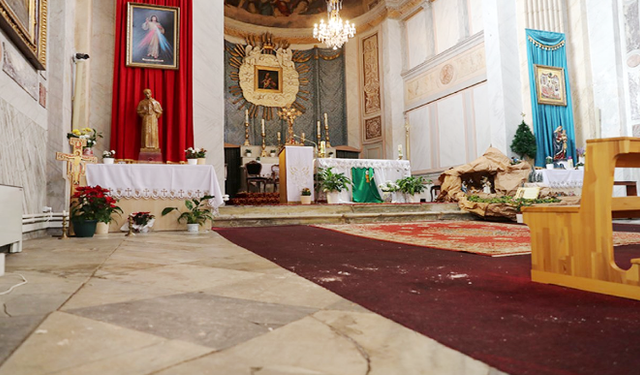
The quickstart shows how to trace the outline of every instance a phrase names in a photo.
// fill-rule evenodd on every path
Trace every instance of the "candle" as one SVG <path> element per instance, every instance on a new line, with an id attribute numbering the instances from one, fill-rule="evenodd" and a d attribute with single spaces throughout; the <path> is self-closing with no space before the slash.
<path id="1" fill-rule="evenodd" d="M 320 144 L 320 151 L 323 155 L 325 152 L 326 143 L 325 141 L 321 141 Z"/>
<path id="2" fill-rule="evenodd" d="M 248 123 L 249 121 L 249 111 L 247 110 L 245 110 L 245 123 Z"/>
<path id="3" fill-rule="evenodd" d="M 401 154 L 402 154 L 402 145 L 400 145 L 402 144 L 398 145 L 398 153 Z"/>
<path id="4" fill-rule="evenodd" d="M 281 133 L 279 132 L 277 132 L 277 139 L 279 143 L 281 139 Z"/>
<path id="5" fill-rule="evenodd" d="M 319 138 L 321 135 L 321 123 L 319 119 L 317 122 L 317 134 Z"/>
<path id="6" fill-rule="evenodd" d="M 327 113 L 324 113 L 324 116 L 325 128 L 328 128 L 328 118 Z"/>
<path id="7" fill-rule="evenodd" d="M 263 118 L 261 121 L 262 134 L 263 133 L 264 135 L 265 131 L 265 122 Z"/>
<path id="8" fill-rule="evenodd" d="M 67 211 L 65 210 L 64 209 L 62 213 L 63 217 L 66 217 L 67 215 Z"/>

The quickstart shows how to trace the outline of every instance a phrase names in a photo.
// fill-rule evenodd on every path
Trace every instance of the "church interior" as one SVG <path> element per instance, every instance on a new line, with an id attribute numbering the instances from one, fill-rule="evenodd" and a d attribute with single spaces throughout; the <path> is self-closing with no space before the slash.
<path id="1" fill-rule="evenodd" d="M 249 375 L 458 374 L 634 374 L 640 364 L 640 196 L 640 0 L 0 0 L 0 374 L 245 374 Z"/>

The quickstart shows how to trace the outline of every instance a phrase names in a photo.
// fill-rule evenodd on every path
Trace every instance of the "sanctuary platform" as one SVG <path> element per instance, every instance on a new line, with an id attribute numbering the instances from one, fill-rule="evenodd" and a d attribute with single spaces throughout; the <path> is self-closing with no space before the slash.
<path id="1" fill-rule="evenodd" d="M 410 203 L 402 204 L 370 203 L 360 204 L 356 204 L 270 205 L 248 206 L 224 206 L 219 208 L 219 214 L 213 222 L 213 227 L 233 227 L 326 224 L 387 222 L 400 222 L 434 220 L 473 220 L 474 218 L 471 214 L 460 210 L 456 203 Z"/>

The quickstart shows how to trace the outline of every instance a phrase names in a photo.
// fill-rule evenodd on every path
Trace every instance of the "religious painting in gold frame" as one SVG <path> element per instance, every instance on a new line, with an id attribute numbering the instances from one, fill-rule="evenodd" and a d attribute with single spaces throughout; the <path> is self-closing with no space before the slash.
<path id="1" fill-rule="evenodd" d="M 534 73 L 537 96 L 537 100 L 539 104 L 562 106 L 566 106 L 567 104 L 565 80 L 565 73 L 563 68 L 557 67 L 534 64 Z"/>
<path id="2" fill-rule="evenodd" d="M 282 67 L 269 67 L 255 65 L 255 69 L 254 82 L 254 88 L 255 92 L 268 93 L 282 93 Z"/>
<path id="3" fill-rule="evenodd" d="M 128 3 L 127 18 L 127 40 L 126 67 L 137 67 L 178 70 L 179 66 L 179 50 L 180 8 L 176 7 L 150 5 L 135 3 Z"/>
<path id="4" fill-rule="evenodd" d="M 46 66 L 47 22 L 47 0 L 0 0 L 0 28 L 5 31 L 7 35 L 32 65 L 38 70 L 45 70 Z"/>

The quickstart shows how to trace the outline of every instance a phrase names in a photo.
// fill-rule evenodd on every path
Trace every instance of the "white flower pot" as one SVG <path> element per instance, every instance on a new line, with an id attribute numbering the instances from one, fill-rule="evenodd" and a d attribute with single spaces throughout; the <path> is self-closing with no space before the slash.
<path id="1" fill-rule="evenodd" d="M 270 153 L 270 157 L 276 157 L 276 153 Z"/>
<path id="2" fill-rule="evenodd" d="M 98 235 L 104 235 L 108 234 L 109 230 L 109 224 L 107 223 L 102 222 L 98 222 L 96 226 L 96 229 L 95 234 Z"/>
<path id="3" fill-rule="evenodd" d="M 199 229 L 199 224 L 187 224 L 187 231 L 190 233 L 198 233 Z"/>
<path id="4" fill-rule="evenodd" d="M 552 169 L 550 170 L 554 169 L 554 164 L 546 164 L 546 169 Z"/>
<path id="5" fill-rule="evenodd" d="M 406 202 L 409 203 L 420 203 L 420 196 L 419 194 L 415 194 L 411 195 L 410 194 L 406 194 Z"/>
<path id="6" fill-rule="evenodd" d="M 200 165 L 205 165 L 206 163 L 206 158 L 198 158 L 197 160 L 197 164 Z"/>
<path id="7" fill-rule="evenodd" d="M 339 202 L 339 192 L 335 191 L 331 191 L 333 192 L 326 192 L 327 202 L 329 204 L 338 204 Z"/>
<path id="8" fill-rule="evenodd" d="M 519 213 L 516 214 L 517 223 L 523 223 L 523 214 Z"/>
<path id="9" fill-rule="evenodd" d="M 311 203 L 311 196 L 309 196 L 301 195 L 301 204 L 306 205 L 312 204 Z"/>
<path id="10" fill-rule="evenodd" d="M 107 165 L 111 165 L 114 164 L 114 160 L 116 159 L 112 158 L 103 158 L 103 164 Z"/>
<path id="11" fill-rule="evenodd" d="M 198 164 L 198 159 L 193 158 L 191 159 L 187 159 L 188 166 L 189 165 L 194 165 Z"/>

